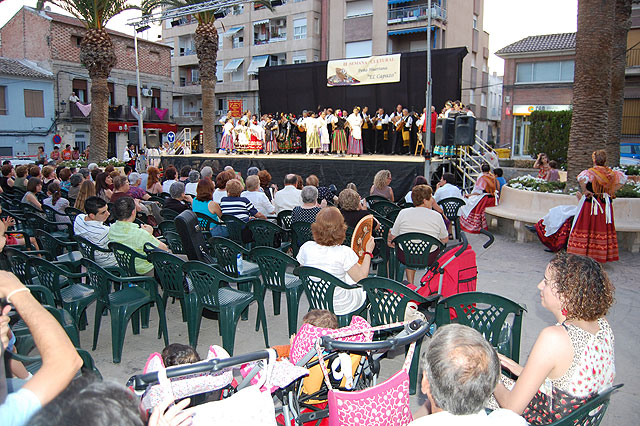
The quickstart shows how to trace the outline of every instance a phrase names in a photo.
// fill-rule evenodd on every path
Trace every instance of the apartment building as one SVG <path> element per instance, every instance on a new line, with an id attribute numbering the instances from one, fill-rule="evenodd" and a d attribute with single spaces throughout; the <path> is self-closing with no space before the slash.
<path id="1" fill-rule="evenodd" d="M 24 5 L 0 30 L 0 56 L 21 60 L 29 60 L 53 75 L 53 108 L 55 112 L 55 130 L 62 138 L 62 145 L 70 144 L 83 150 L 89 142 L 90 122 L 90 108 L 80 108 L 68 99 L 73 92 L 84 106 L 90 104 L 91 83 L 87 71 L 79 61 L 80 45 L 86 29 L 78 19 L 48 11 L 38 11 Z M 117 64 L 110 74 L 108 85 L 110 93 L 108 156 L 121 156 L 129 140 L 137 144 L 137 118 L 131 107 L 138 107 L 136 84 L 134 43 L 133 36 L 114 31 L 108 30 L 115 47 Z M 142 102 L 145 133 L 148 137 L 162 138 L 170 131 L 177 131 L 177 126 L 172 121 L 172 111 L 171 48 L 163 44 L 140 40 L 138 46 L 141 82 L 143 97 Z M 28 151 L 33 151 L 30 143 Z"/>
<path id="2" fill-rule="evenodd" d="M 259 112 L 257 75 L 259 67 L 406 52 L 423 51 L 427 48 L 427 17 L 431 12 L 432 22 L 431 31 L 433 48 L 467 46 L 469 53 L 463 62 L 462 83 L 462 102 L 469 105 L 479 119 L 477 130 L 479 136 L 486 138 L 488 134 L 487 114 L 489 77 L 488 68 L 488 33 L 483 30 L 483 0 L 433 0 L 429 13 L 427 0 L 287 0 L 273 11 L 247 4 L 228 9 L 225 17 L 218 20 L 219 39 L 218 66 L 218 80 L 216 88 L 217 116 L 227 113 L 229 101 L 241 101 L 242 108 Z M 188 17 L 171 22 L 163 22 L 162 41 L 173 48 L 172 75 L 174 83 L 173 111 L 178 125 L 199 130 L 202 124 L 201 99 L 197 59 L 193 35 L 198 23 Z M 433 69 L 434 73 L 447 71 Z"/>

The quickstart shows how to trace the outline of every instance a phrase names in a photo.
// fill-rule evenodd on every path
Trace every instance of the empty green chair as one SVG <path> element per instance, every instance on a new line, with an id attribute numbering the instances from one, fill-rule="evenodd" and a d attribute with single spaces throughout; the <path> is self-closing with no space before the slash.
<path id="1" fill-rule="evenodd" d="M 45 251 L 45 255 L 48 260 L 53 261 L 64 262 L 76 268 L 83 256 L 81 252 L 77 250 L 78 246 L 77 242 L 73 241 L 64 241 L 45 231 L 38 229 L 36 232 L 36 238 L 38 241 L 41 249 Z"/>
<path id="2" fill-rule="evenodd" d="M 421 233 L 416 233 L 412 232 L 396 236 L 393 241 L 395 248 L 396 256 L 392 261 L 395 265 L 396 281 L 402 281 L 404 272 L 401 264 L 407 268 L 415 270 L 426 269 L 430 266 L 429 257 L 434 246 L 442 251 L 444 244 L 437 239 L 429 235 Z M 399 252 L 402 251 L 403 259 L 401 262 Z"/>
<path id="3" fill-rule="evenodd" d="M 163 289 L 163 294 L 162 296 L 164 305 L 166 306 L 169 296 L 178 299 L 181 307 L 182 317 L 182 321 L 187 321 L 188 317 L 187 311 L 188 307 L 184 301 L 188 292 L 186 287 L 185 276 L 182 267 L 185 261 L 178 257 L 172 254 L 158 250 L 153 250 L 148 253 L 147 258 L 154 266 L 155 275 Z"/>
<path id="4" fill-rule="evenodd" d="M 395 214 L 401 210 L 396 204 L 387 200 L 380 200 L 370 205 L 369 210 L 374 212 L 383 217 L 388 217 L 391 213 L 396 212 Z M 389 218 L 392 220 L 394 219 Z"/>
<path id="5" fill-rule="evenodd" d="M 455 231 L 456 238 L 461 239 L 461 232 L 459 218 L 459 209 L 465 205 L 465 201 L 459 198 L 453 197 L 449 197 L 439 201 L 438 204 L 442 207 L 445 217 L 453 224 Z"/>
<path id="6" fill-rule="evenodd" d="M 186 254 L 183 245 L 182 241 L 179 235 L 175 232 L 170 231 L 166 231 L 162 234 L 165 237 L 166 243 L 169 248 L 173 254 Z"/>
<path id="7" fill-rule="evenodd" d="M 478 331 L 502 354 L 519 363 L 520 345 L 523 315 L 526 308 L 517 303 L 498 295 L 480 292 L 465 292 L 448 297 L 439 301 L 436 310 L 436 324 L 440 326 L 454 322 L 468 326 Z M 457 318 L 452 321 L 450 309 L 455 311 Z"/>
<path id="8" fill-rule="evenodd" d="M 49 233 L 53 236 L 62 240 L 70 241 L 73 234 L 73 225 L 66 222 L 50 222 L 41 215 L 44 213 L 37 214 L 35 213 L 25 212 L 24 217 L 28 227 L 33 231 L 35 236 L 35 230 L 40 229 Z"/>
<path id="9" fill-rule="evenodd" d="M 435 305 L 440 295 L 437 295 L 426 298 L 402 284 L 390 279 L 381 277 L 368 277 L 359 282 L 363 287 L 366 293 L 369 304 L 369 315 L 372 325 L 376 326 L 404 321 L 406 309 L 408 302 L 413 301 L 418 304 L 429 303 Z M 417 386 L 420 357 L 414 355 L 409 372 L 410 380 L 410 394 L 415 394 Z M 416 349 L 416 354 L 420 354 L 422 339 L 417 342 Z M 432 322 L 434 318 L 430 318 Z"/>
<path id="10" fill-rule="evenodd" d="M 247 282 L 248 278 L 235 278 L 227 275 L 210 265 L 197 261 L 188 261 L 183 266 L 183 270 L 193 286 L 193 291 L 187 296 L 188 310 L 190 317 L 188 324 L 189 332 L 189 342 L 192 347 L 197 347 L 203 309 L 218 313 L 220 330 L 224 349 L 233 356 L 236 330 L 237 324 L 241 314 L 255 301 L 258 303 L 258 315 L 262 324 L 265 345 L 269 347 L 268 334 L 262 294 L 254 294 L 250 292 L 238 290 L 225 286 L 224 283 L 236 283 Z"/>
<path id="11" fill-rule="evenodd" d="M 274 315 L 280 315 L 281 294 L 285 293 L 286 297 L 288 320 L 289 335 L 296 333 L 297 329 L 298 307 L 303 291 L 302 283 L 299 278 L 286 272 L 288 266 L 292 266 L 296 267 L 300 265 L 296 260 L 277 249 L 269 247 L 257 247 L 251 250 L 251 257 L 259 266 L 264 287 L 272 291 L 274 310 Z"/>
<path id="12" fill-rule="evenodd" d="M 287 231 L 274 223 L 267 220 L 259 219 L 249 221 L 248 226 L 252 233 L 254 240 L 253 247 L 270 247 L 282 250 L 283 251 L 287 251 L 291 244 L 287 242 Z"/>
<path id="13" fill-rule="evenodd" d="M 299 251 L 301 246 L 308 241 L 313 241 L 313 235 L 311 229 L 311 224 L 307 222 L 293 222 L 291 225 L 292 234 L 293 250 L 295 256 Z"/>
<path id="14" fill-rule="evenodd" d="M 112 338 L 112 354 L 114 363 L 120 363 L 127 324 L 133 318 L 132 325 L 134 334 L 139 334 L 139 311 L 143 307 L 157 301 L 144 286 L 148 284 L 149 277 L 119 277 L 111 274 L 91 260 L 83 259 L 82 264 L 86 269 L 87 281 L 97 294 L 93 342 L 92 350 L 96 349 L 102 315 L 105 310 L 110 311 Z M 166 320 L 164 310 L 158 305 L 159 326 L 164 336 L 165 346 L 169 344 Z M 112 282 L 121 284 L 122 288 L 115 292 L 110 291 Z"/>
<path id="15" fill-rule="evenodd" d="M 334 297 L 334 292 L 337 287 L 350 290 L 362 288 L 357 285 L 349 285 L 331 274 L 316 268 L 303 266 L 295 269 L 294 274 L 298 276 L 302 282 L 305 293 L 311 309 L 325 309 L 335 314 L 333 303 Z M 367 303 L 365 302 L 361 307 L 352 312 L 337 316 L 340 327 L 349 325 L 353 316 L 356 315 L 366 318 L 367 312 Z"/>
<path id="16" fill-rule="evenodd" d="M 179 213 L 174 210 L 166 208 L 163 208 L 160 213 L 161 213 L 162 218 L 166 221 L 172 221 L 176 218 Z"/>
<path id="17" fill-rule="evenodd" d="M 292 219 L 292 210 L 281 210 L 277 215 L 277 224 L 282 228 L 286 230 L 290 230 L 291 229 Z"/>
<path id="18" fill-rule="evenodd" d="M 169 231 L 173 232 L 177 232 L 177 229 L 174 221 L 164 220 L 158 224 L 158 228 L 163 236 L 164 234 L 165 236 L 165 232 Z"/>
<path id="19" fill-rule="evenodd" d="M 386 198 L 378 195 L 372 195 L 365 197 L 365 199 L 369 206 L 371 206 L 376 203 L 378 202 L 385 201 L 389 202 L 390 201 Z"/>

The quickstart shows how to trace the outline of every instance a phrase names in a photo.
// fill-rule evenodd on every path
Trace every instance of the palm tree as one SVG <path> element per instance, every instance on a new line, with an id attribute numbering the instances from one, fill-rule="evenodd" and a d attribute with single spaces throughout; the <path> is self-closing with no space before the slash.
<path id="1" fill-rule="evenodd" d="M 592 166 L 591 153 L 597 149 L 604 149 L 606 145 L 611 80 L 613 20 L 616 0 L 578 0 L 578 23 L 576 39 L 576 50 L 573 95 L 573 111 L 568 150 L 568 183 L 575 186 L 577 175 L 583 170 Z"/>
<path id="2" fill-rule="evenodd" d="M 214 130 L 215 120 L 215 112 L 214 108 L 218 45 L 219 36 L 214 24 L 216 19 L 214 10 L 193 13 L 198 23 L 195 33 L 195 44 L 198 60 L 202 95 L 203 127 L 203 149 L 205 153 L 215 152 L 216 147 Z M 163 7 L 169 10 L 192 5 L 196 5 L 207 2 L 204 0 L 143 0 L 143 13 L 149 13 L 157 7 Z M 273 11 L 270 0 L 255 0 L 255 4 L 262 5 Z"/>
<path id="3" fill-rule="evenodd" d="M 37 8 L 41 10 L 45 3 L 50 3 L 61 8 L 81 21 L 85 25 L 86 31 L 80 46 L 80 61 L 88 71 L 91 82 L 92 111 L 90 124 L 91 128 L 89 161 L 98 161 L 106 159 L 108 144 L 108 116 L 109 92 L 107 82 L 110 73 L 117 61 L 113 43 L 105 27 L 109 20 L 125 10 L 138 8 L 135 6 L 127 4 L 127 0 L 38 0 Z"/>

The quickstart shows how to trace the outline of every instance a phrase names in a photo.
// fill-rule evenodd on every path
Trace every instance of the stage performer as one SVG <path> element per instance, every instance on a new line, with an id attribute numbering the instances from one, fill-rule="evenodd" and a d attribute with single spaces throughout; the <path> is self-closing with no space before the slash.
<path id="1" fill-rule="evenodd" d="M 331 150 L 341 156 L 345 155 L 347 148 L 347 142 L 345 130 L 346 122 L 342 115 L 342 111 L 339 109 L 337 109 L 334 117 L 333 126 L 333 134 L 332 145 Z"/>
<path id="2" fill-rule="evenodd" d="M 225 151 L 229 155 L 234 149 L 234 137 L 233 132 L 234 128 L 233 123 L 233 118 L 226 118 L 223 129 L 223 135 L 221 140 L 220 149 Z"/>
<path id="3" fill-rule="evenodd" d="M 367 106 L 364 106 L 360 115 L 363 121 L 362 128 L 363 152 L 364 153 L 370 154 L 374 152 L 374 145 L 373 125 L 371 121 L 371 117 Z"/>
<path id="4" fill-rule="evenodd" d="M 318 153 L 321 147 L 319 129 L 320 124 L 318 120 L 315 112 L 311 112 L 310 115 L 305 118 L 302 124 L 303 124 L 306 130 L 306 154 L 308 155 L 313 152 Z"/>
<path id="5" fill-rule="evenodd" d="M 592 153 L 593 167 L 581 172 L 577 178 L 582 190 L 580 201 L 567 246 L 567 252 L 590 257 L 601 263 L 609 262 L 618 260 L 618 244 L 614 221 L 614 215 L 612 201 L 616 192 L 627 180 L 626 175 L 620 171 L 615 171 L 605 166 L 606 162 L 606 151 L 598 150 Z"/>
<path id="6" fill-rule="evenodd" d="M 253 118 L 250 123 L 249 128 L 249 135 L 250 139 L 248 149 L 254 154 L 259 153 L 260 150 L 262 150 L 264 141 L 264 130 L 258 123 L 257 119 Z"/>
<path id="7" fill-rule="evenodd" d="M 298 148 L 302 148 L 302 152 L 306 151 L 307 130 L 305 126 L 305 121 L 309 116 L 308 110 L 303 110 L 302 115 L 296 122 L 297 127 L 296 127 L 299 138 L 300 136 L 299 142 L 300 146 Z M 297 148 L 294 143 L 294 150 Z M 297 137 L 296 140 L 297 142 Z"/>
<path id="8" fill-rule="evenodd" d="M 561 205 L 551 208 L 549 211 L 542 219 L 532 226 L 526 224 L 526 228 L 537 235 L 542 244 L 547 247 L 546 251 L 557 252 L 566 248 L 574 218 L 578 211 L 577 205 Z"/>
<path id="9" fill-rule="evenodd" d="M 322 152 L 328 155 L 330 148 L 330 141 L 329 132 L 327 126 L 326 114 L 326 110 L 320 113 L 317 119 L 319 130 L 321 144 L 322 148 Z"/>
<path id="10" fill-rule="evenodd" d="M 246 120 L 244 117 L 239 120 L 234 129 L 234 137 L 236 150 L 241 152 L 247 150 L 249 143 L 248 134 L 248 128 L 246 125 Z"/>
<path id="11" fill-rule="evenodd" d="M 373 124 L 375 127 L 375 134 L 374 153 L 380 153 L 389 154 L 389 116 L 385 113 L 383 108 L 379 108 L 376 115 L 372 120 Z"/>
<path id="12" fill-rule="evenodd" d="M 360 108 L 356 106 L 353 110 L 353 112 L 347 119 L 347 123 L 350 129 L 349 141 L 347 154 L 356 155 L 360 156 L 363 152 L 362 141 L 362 131 L 361 127 L 363 121 L 359 114 L 360 112 Z"/>
<path id="13" fill-rule="evenodd" d="M 401 129 L 402 133 L 402 147 L 399 153 L 404 154 L 410 153 L 411 145 L 411 132 L 413 124 L 413 116 L 409 114 L 408 108 L 404 108 L 402 112 L 402 122 L 404 123 Z"/>
<path id="14" fill-rule="evenodd" d="M 265 147 L 265 153 L 271 154 L 278 151 L 278 146 L 277 141 L 279 128 L 278 123 L 270 113 L 267 117 L 265 125 L 265 138 L 266 142 Z"/>
<path id="15" fill-rule="evenodd" d="M 402 113 L 402 105 L 398 104 L 395 111 L 389 116 L 390 122 L 389 128 L 389 132 L 390 154 L 394 155 L 401 152 L 402 142 L 402 124 L 401 122 L 403 114 Z"/>
<path id="16" fill-rule="evenodd" d="M 491 207 L 496 205 L 496 193 L 499 187 L 496 177 L 491 173 L 489 164 L 483 163 L 481 168 L 482 172 L 475 184 L 472 192 L 467 196 L 466 205 L 460 208 L 460 224 L 463 231 L 470 233 L 479 233 L 481 229 L 488 229 L 485 213 L 486 207 Z"/>

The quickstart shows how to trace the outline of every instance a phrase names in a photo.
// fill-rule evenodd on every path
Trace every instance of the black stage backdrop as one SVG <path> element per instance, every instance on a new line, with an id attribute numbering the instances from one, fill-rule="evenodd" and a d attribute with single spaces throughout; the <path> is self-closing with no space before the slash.
<path id="1" fill-rule="evenodd" d="M 256 158 L 248 158 L 236 157 L 222 158 L 199 156 L 168 156 L 161 159 L 164 168 L 173 164 L 179 171 L 182 166 L 188 165 L 197 170 L 208 165 L 214 169 L 214 173 L 223 170 L 225 166 L 230 165 L 246 179 L 247 168 L 254 166 L 262 170 L 266 168 L 272 176 L 272 182 L 282 189 L 285 175 L 291 173 L 299 174 L 304 178 L 314 173 L 319 179 L 321 186 L 335 184 L 339 191 L 345 188 L 349 182 L 355 183 L 359 192 L 363 197 L 368 195 L 375 173 L 382 169 L 391 170 L 392 178 L 391 186 L 394 192 L 396 201 L 404 197 L 411 187 L 413 179 L 418 175 L 423 175 L 424 169 L 424 162 L 378 161 L 372 161 L 364 159 L 353 160 L 337 159 L 315 159 L 311 157 L 303 160 L 297 159 L 274 159 L 267 156 Z"/>
<path id="2" fill-rule="evenodd" d="M 259 69 L 259 90 L 260 110 L 264 113 L 284 112 L 298 114 L 304 109 L 313 110 L 326 107 L 351 109 L 355 106 L 369 106 L 370 113 L 382 106 L 388 113 L 395 110 L 395 106 L 399 104 L 421 113 L 425 103 L 426 79 L 426 51 L 421 52 L 402 53 L 401 57 L 400 82 L 357 86 L 327 87 L 326 80 L 327 61 L 272 67 L 263 67 Z M 439 112 L 447 100 L 461 99 L 462 73 L 462 61 L 468 52 L 465 47 L 432 50 L 433 104 Z"/>

